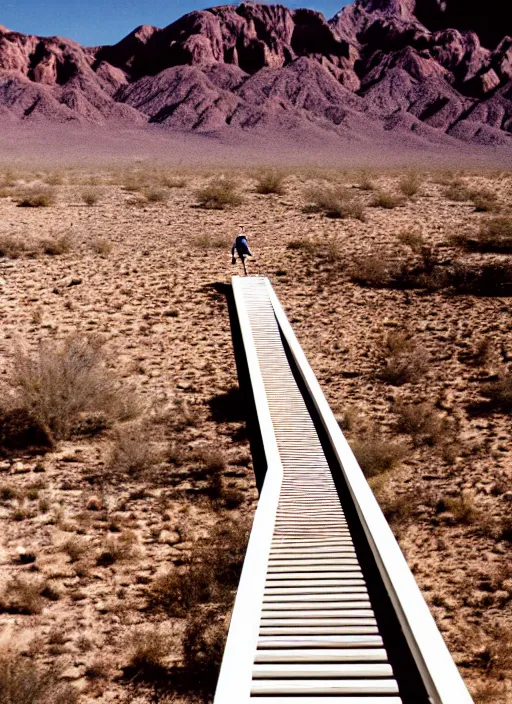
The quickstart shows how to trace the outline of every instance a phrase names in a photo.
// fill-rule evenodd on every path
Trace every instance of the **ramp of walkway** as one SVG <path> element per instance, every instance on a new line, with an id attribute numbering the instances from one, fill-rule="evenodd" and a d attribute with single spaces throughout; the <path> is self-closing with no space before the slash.
<path id="1" fill-rule="evenodd" d="M 320 702 L 335 704 L 468 704 L 472 701 L 389 528 L 338 425 L 268 280 L 260 277 L 233 278 L 233 290 L 236 308 L 265 457 L 265 477 L 254 521 L 232 617 L 214 704 L 302 704 Z"/>

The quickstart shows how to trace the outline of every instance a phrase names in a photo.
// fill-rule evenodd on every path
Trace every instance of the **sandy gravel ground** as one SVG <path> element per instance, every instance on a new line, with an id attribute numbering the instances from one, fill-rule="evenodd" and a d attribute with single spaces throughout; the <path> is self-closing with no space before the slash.
<path id="1" fill-rule="evenodd" d="M 464 254 L 448 240 L 453 233 L 474 231 L 491 214 L 478 212 L 470 201 L 450 201 L 444 194 L 447 183 L 459 177 L 467 188 L 493 190 L 505 216 L 512 191 L 509 173 L 423 174 L 418 193 L 393 209 L 369 207 L 376 191 L 360 189 L 361 173 L 305 171 L 288 172 L 282 194 L 256 194 L 254 175 L 241 170 L 231 173 L 245 200 L 241 205 L 217 211 L 197 207 L 196 192 L 213 174 L 196 171 L 162 174 L 138 165 L 129 173 L 108 170 L 10 174 L 0 200 L 0 240 L 16 237 L 31 243 L 68 233 L 70 250 L 58 255 L 0 257 L 0 380 L 4 393 L 18 347 L 35 354 L 40 340 L 61 341 L 75 332 L 102 336 L 112 373 L 140 397 L 147 420 L 139 441 L 168 449 L 170 443 L 190 452 L 213 447 L 225 457 L 224 486 L 239 491 L 239 505 L 232 509 L 210 497 L 205 480 L 160 458 L 155 477 L 127 477 L 115 485 L 103 479 L 116 430 L 59 442 L 53 452 L 35 458 L 23 454 L 0 461 L 0 486 L 13 489 L 0 494 L 0 580 L 5 584 L 14 577 L 49 580 L 55 595 L 44 598 L 40 613 L 19 614 L 0 609 L 0 636 L 44 665 L 55 664 L 61 676 L 80 691 L 79 702 L 157 702 L 151 689 L 122 676 L 138 634 L 156 625 L 171 637 L 167 666 L 179 662 L 184 618 L 171 618 L 147 608 L 148 592 L 155 577 L 172 565 L 179 566 L 194 541 L 207 536 L 215 524 L 252 515 L 257 500 L 249 449 L 240 419 L 228 419 L 216 410 L 237 381 L 225 297 L 214 287 L 234 274 L 229 249 L 239 223 L 245 224 L 256 259 L 250 273 L 269 276 L 348 439 L 360 447 L 379 442 L 404 449 L 392 468 L 371 480 L 435 618 L 477 702 L 512 703 L 512 575 L 510 541 L 512 450 L 509 412 L 469 413 L 470 405 L 482 400 L 481 387 L 511 369 L 512 349 L 511 298 L 458 295 L 446 290 L 400 290 L 359 285 L 353 281 L 353 268 L 370 255 L 407 261 L 412 249 L 397 238 L 400 233 L 422 234 L 424 244 L 435 246 L 446 267 L 456 258 L 475 262 L 491 256 L 510 265 L 507 255 Z M 379 378 L 385 341 L 407 330 L 415 350 L 423 353 L 423 367 L 416 379 L 397 387 Z M 365 220 L 328 218 L 318 212 L 303 212 L 306 188 L 332 188 L 342 184 L 364 208 Z M 397 428 L 399 403 L 427 403 L 442 427 L 433 438 L 415 438 Z M 49 180 L 57 201 L 48 207 L 17 208 L 16 195 L 28 181 L 36 185 Z M 132 547 L 127 558 L 105 565 L 97 558 L 108 539 L 128 535 Z M 185 403 L 195 422 L 174 432 L 154 421 L 156 412 L 176 413 Z M 397 193 L 400 174 L 372 173 L 373 186 Z M 74 561 L 64 547 L 71 537 L 86 541 L 85 555 Z M 86 206 L 82 197 L 93 190 L 97 202 Z M 150 189 L 160 192 L 154 203 L 146 199 Z M 192 701 L 192 696 L 181 695 L 171 701 Z"/>

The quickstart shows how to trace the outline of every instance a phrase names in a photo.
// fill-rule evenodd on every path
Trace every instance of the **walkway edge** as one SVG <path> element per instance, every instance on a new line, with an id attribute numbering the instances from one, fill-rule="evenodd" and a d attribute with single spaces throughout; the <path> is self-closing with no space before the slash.
<path id="1" fill-rule="evenodd" d="M 393 534 L 358 464 L 356 459 L 337 422 L 332 411 L 269 281 L 267 280 L 268 291 L 281 332 L 287 343 L 298 369 L 315 405 L 343 472 L 361 522 L 412 653 L 433 704 L 474 704 L 472 699 L 430 612 Z"/>
<path id="2" fill-rule="evenodd" d="M 239 324 L 250 375 L 255 405 L 264 447 L 267 467 L 265 479 L 254 518 L 237 594 L 231 617 L 229 631 L 213 704 L 242 704 L 250 699 L 253 665 L 256 651 L 268 562 L 283 474 L 283 470 L 274 431 L 249 318 L 240 284 L 240 277 L 233 277 L 232 284 Z"/>

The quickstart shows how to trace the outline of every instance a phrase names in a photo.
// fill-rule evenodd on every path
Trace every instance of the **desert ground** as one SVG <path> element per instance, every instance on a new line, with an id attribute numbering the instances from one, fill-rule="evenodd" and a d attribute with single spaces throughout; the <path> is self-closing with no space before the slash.
<path id="1" fill-rule="evenodd" d="M 505 171 L 286 169 L 153 168 L 144 164 L 35 170 L 15 163 L 0 170 L 0 704 L 200 702 L 211 698 L 246 539 L 257 496 L 232 346 L 224 287 L 241 268 L 231 264 L 230 246 L 240 224 L 244 224 L 255 256 L 249 274 L 269 276 L 309 360 L 377 496 L 455 660 L 478 704 L 512 704 L 512 564 L 511 559 L 512 261 L 512 173 Z"/>

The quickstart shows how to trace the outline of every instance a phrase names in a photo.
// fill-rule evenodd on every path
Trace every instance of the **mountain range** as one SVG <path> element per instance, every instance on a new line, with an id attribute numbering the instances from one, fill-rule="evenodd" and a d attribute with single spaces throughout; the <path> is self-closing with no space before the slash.
<path id="1" fill-rule="evenodd" d="M 0 118 L 3 123 L 59 123 L 136 126 L 156 125 L 173 130 L 215 134 L 237 129 L 245 131 L 311 129 L 352 140 L 390 132 L 440 145 L 457 142 L 499 147 L 512 146 L 512 28 L 502 0 L 357 0 L 329 19 L 314 10 L 247 2 L 191 12 L 163 29 L 143 24 L 113 46 L 86 47 L 66 38 L 25 35 L 0 26 Z"/>

